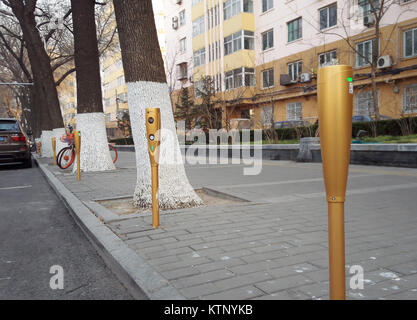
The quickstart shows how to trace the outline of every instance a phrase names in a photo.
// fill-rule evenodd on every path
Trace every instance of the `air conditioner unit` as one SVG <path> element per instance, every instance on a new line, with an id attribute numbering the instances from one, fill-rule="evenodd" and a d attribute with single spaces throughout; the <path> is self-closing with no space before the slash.
<path id="1" fill-rule="evenodd" d="M 304 83 L 309 82 L 311 81 L 311 77 L 310 73 L 304 73 L 300 75 L 300 82 Z"/>
<path id="2" fill-rule="evenodd" d="M 285 86 L 286 86 L 290 85 L 294 83 L 291 78 L 289 74 L 280 74 L 280 85 Z"/>
<path id="3" fill-rule="evenodd" d="M 172 18 L 172 28 L 174 29 L 178 29 L 178 18 L 179 17 L 175 16 L 173 17 Z"/>
<path id="4" fill-rule="evenodd" d="M 387 55 L 379 57 L 377 63 L 377 67 L 380 69 L 388 68 L 392 66 L 393 64 L 392 59 L 390 55 Z"/>
<path id="5" fill-rule="evenodd" d="M 367 15 L 363 17 L 363 22 L 364 26 L 370 27 L 374 25 L 375 23 L 375 21 L 374 16 L 370 15 Z"/>

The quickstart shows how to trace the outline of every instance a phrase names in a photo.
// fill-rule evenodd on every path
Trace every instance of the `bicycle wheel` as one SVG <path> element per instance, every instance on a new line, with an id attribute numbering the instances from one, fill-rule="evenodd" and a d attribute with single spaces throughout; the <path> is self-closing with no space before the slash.
<path id="1" fill-rule="evenodd" d="M 74 148 L 68 147 L 64 147 L 60 152 L 57 161 L 58 166 L 62 169 L 66 169 L 71 166 L 75 158 L 75 150 L 72 149 Z"/>
<path id="2" fill-rule="evenodd" d="M 113 146 L 109 144 L 109 148 L 113 161 L 113 163 L 117 163 L 116 162 L 118 158 L 118 154 L 117 151 Z"/>

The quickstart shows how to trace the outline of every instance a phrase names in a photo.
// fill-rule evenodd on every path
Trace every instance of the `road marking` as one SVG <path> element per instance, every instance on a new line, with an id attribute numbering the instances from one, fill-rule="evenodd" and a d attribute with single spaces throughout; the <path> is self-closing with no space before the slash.
<path id="1" fill-rule="evenodd" d="M 318 178 L 305 179 L 291 180 L 282 181 L 268 182 L 258 183 L 244 184 L 222 185 L 213 186 L 211 187 L 220 188 L 243 188 L 247 187 L 268 186 L 277 185 L 290 184 L 301 183 L 314 182 L 318 182 L 323 181 L 322 177 Z M 359 177 L 363 177 L 378 176 L 374 174 L 365 174 L 363 175 L 353 175 L 349 176 L 349 179 Z"/>
<path id="2" fill-rule="evenodd" d="M 371 193 L 376 193 L 397 190 L 413 188 L 417 188 L 417 183 L 408 183 L 410 184 L 405 184 L 386 186 L 366 188 L 361 189 L 349 190 L 345 193 L 348 195 L 354 195 L 358 194 L 361 195 Z M 266 201 L 272 203 L 279 203 L 286 202 L 303 200 L 307 199 L 325 197 L 325 192 L 316 192 L 318 193 L 297 194 L 293 194 L 279 197 L 271 198 L 262 198 L 258 200 L 262 201 Z"/>
<path id="3" fill-rule="evenodd" d="M 8 190 L 17 189 L 30 188 L 33 186 L 31 185 L 24 185 L 26 186 L 22 186 L 8 187 L 4 187 L 0 188 L 0 190 Z"/>
<path id="4" fill-rule="evenodd" d="M 350 169 L 350 171 L 355 172 L 369 173 L 373 173 L 379 175 L 389 175 L 406 176 L 417 177 L 417 173 L 404 172 L 400 171 L 385 170 L 379 169 Z"/>

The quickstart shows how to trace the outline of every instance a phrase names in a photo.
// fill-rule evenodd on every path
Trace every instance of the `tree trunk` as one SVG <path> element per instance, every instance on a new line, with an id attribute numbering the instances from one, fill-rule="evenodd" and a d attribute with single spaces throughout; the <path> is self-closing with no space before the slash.
<path id="1" fill-rule="evenodd" d="M 23 2 L 22 0 L 9 0 L 13 12 L 19 22 L 26 45 L 29 61 L 30 61 L 37 98 L 39 110 L 35 110 L 32 112 L 38 112 L 39 122 L 41 130 L 50 130 L 56 128 L 61 128 L 64 126 L 60 108 L 59 101 L 49 57 L 48 56 L 36 25 L 34 10 L 35 10 L 36 0 Z"/>
<path id="2" fill-rule="evenodd" d="M 376 82 L 377 62 L 379 57 L 379 53 L 380 33 L 379 24 L 380 20 L 376 16 L 375 33 L 375 38 L 374 47 L 372 51 L 371 77 L 372 93 L 373 98 L 374 110 L 375 120 L 380 120 L 380 111 L 378 97 L 377 86 Z"/>
<path id="3" fill-rule="evenodd" d="M 145 108 L 159 107 L 161 111 L 161 137 L 159 191 L 159 201 L 161 208 L 175 208 L 196 206 L 203 203 L 194 191 L 186 176 L 176 133 L 170 97 L 161 52 L 159 47 L 151 0 L 114 0 L 114 5 L 127 87 L 132 130 L 136 153 L 137 181 L 134 197 L 135 204 L 141 207 L 151 207 L 151 174 L 146 135 L 145 118 Z"/>
<path id="4" fill-rule="evenodd" d="M 86 171 L 93 171 L 114 170 L 115 168 L 110 155 L 108 144 L 103 111 L 100 73 L 98 45 L 97 40 L 95 20 L 95 0 L 71 0 L 72 15 L 73 19 L 74 43 L 74 58 L 76 71 L 77 91 L 77 131 L 81 131 L 81 149 L 80 162 L 81 170 Z M 76 170 L 76 166 L 74 166 L 74 173 Z"/>

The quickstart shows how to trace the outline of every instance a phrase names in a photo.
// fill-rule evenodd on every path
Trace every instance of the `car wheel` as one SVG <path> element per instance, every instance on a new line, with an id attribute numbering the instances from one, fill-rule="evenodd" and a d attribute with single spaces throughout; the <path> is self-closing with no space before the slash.
<path id="1" fill-rule="evenodd" d="M 23 168 L 32 168 L 32 159 L 30 158 L 26 160 L 25 161 L 23 164 Z"/>

